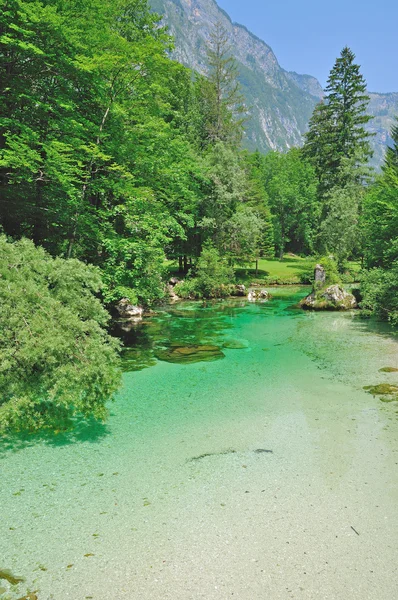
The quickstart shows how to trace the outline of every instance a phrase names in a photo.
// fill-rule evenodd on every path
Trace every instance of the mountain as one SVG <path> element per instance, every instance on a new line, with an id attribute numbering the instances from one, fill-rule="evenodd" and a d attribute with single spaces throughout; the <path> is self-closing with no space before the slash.
<path id="1" fill-rule="evenodd" d="M 258 149 L 264 152 L 271 150 L 285 151 L 293 146 L 301 145 L 312 111 L 323 95 L 322 87 L 315 77 L 286 71 L 280 66 L 276 57 L 271 48 L 263 41 L 253 34 L 244 26 L 233 22 L 225 11 L 218 6 L 215 0 L 149 0 L 153 10 L 161 14 L 175 40 L 174 58 L 183 64 L 201 73 L 206 73 L 206 48 L 209 37 L 215 23 L 219 20 L 229 35 L 232 52 L 239 68 L 241 86 L 250 117 L 246 124 L 245 146 L 252 150 Z M 368 128 L 377 135 L 371 140 L 375 151 L 374 162 L 376 166 L 381 164 L 394 115 L 398 113 L 398 94 L 379 94 L 373 93 L 368 113 L 376 116 Z"/>
<path id="2" fill-rule="evenodd" d="M 382 164 L 385 152 L 387 146 L 394 144 L 390 135 L 392 127 L 396 122 L 394 118 L 398 116 L 398 93 L 390 93 L 384 94 L 370 93 L 370 102 L 368 111 L 374 118 L 368 123 L 368 130 L 375 134 L 371 143 L 374 153 L 372 162 L 375 167 L 379 167 Z"/>

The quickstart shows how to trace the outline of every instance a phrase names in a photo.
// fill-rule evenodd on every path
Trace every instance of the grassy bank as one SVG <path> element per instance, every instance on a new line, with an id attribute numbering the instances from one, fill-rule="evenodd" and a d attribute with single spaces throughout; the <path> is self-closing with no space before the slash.
<path id="1" fill-rule="evenodd" d="M 236 272 L 237 280 L 246 285 L 251 283 L 255 283 L 267 285 L 278 284 L 284 285 L 291 284 L 305 283 L 306 276 L 309 276 L 314 266 L 314 259 L 310 257 L 303 258 L 293 255 L 287 255 L 284 259 L 270 258 L 263 258 L 258 260 L 258 270 L 256 271 L 255 267 L 246 269 L 237 268 Z"/>
<path id="2" fill-rule="evenodd" d="M 277 258 L 262 258 L 258 260 L 258 268 L 257 270 L 254 262 L 245 269 L 235 264 L 236 282 L 248 286 L 251 284 L 266 285 L 293 285 L 303 283 L 309 283 L 309 278 L 313 272 L 317 259 L 313 257 L 302 257 L 292 254 L 288 254 L 281 260 Z M 345 278 L 347 283 L 353 283 L 359 280 L 360 265 L 357 261 L 347 263 L 348 271 Z M 178 272 L 178 267 L 175 263 L 170 261 L 168 265 L 170 275 L 184 276 Z"/>

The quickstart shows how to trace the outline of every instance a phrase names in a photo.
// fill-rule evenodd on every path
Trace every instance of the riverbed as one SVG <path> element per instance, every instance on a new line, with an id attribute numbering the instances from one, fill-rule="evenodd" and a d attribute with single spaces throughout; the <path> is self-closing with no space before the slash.
<path id="1" fill-rule="evenodd" d="M 306 290 L 298 288 L 275 288 L 269 302 L 248 304 L 245 299 L 206 304 L 186 302 L 162 309 L 123 338 L 133 347 L 125 352 L 123 387 L 111 405 L 107 424 L 80 423 L 73 433 L 41 437 L 28 436 L 3 443 L 0 456 L 0 568 L 24 579 L 15 586 L 0 579 L 0 598 L 15 599 L 33 591 L 39 600 L 227 600 L 301 599 L 306 600 L 391 600 L 398 597 L 398 402 L 384 402 L 362 388 L 381 383 L 398 384 L 398 373 L 379 372 L 384 367 L 398 368 L 398 340 L 388 325 L 361 320 L 355 311 L 344 313 L 314 313 L 302 311 L 295 306 Z"/>

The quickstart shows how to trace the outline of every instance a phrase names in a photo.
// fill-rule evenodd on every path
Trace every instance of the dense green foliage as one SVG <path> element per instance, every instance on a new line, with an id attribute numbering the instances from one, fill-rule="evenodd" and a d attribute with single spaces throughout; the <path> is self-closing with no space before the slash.
<path id="1" fill-rule="evenodd" d="M 320 135 L 311 128 L 304 153 L 294 148 L 284 155 L 273 152 L 266 156 L 240 151 L 244 108 L 226 32 L 217 23 L 208 46 L 208 77 L 196 76 L 167 57 L 171 41 L 144 0 L 118 0 L 112 3 L 51 0 L 36 1 L 12 0 L 2 18 L 0 44 L 1 91 L 0 158 L 1 226 L 12 237 L 26 236 L 55 255 L 77 258 L 101 267 L 104 284 L 103 297 L 108 304 L 124 297 L 147 305 L 164 297 L 164 259 L 178 259 L 182 270 L 199 260 L 204 244 L 211 243 L 230 264 L 248 265 L 264 255 L 309 254 L 321 251 L 335 254 L 341 263 L 359 250 L 358 221 L 362 197 L 362 164 L 368 153 L 362 111 L 365 105 L 364 84 L 351 51 L 344 49 L 330 76 L 325 104 L 319 109 L 325 116 Z"/>
<path id="2" fill-rule="evenodd" d="M 2 13 L 0 27 L 1 118 L 0 125 L 0 174 L 1 224 L 7 234 L 15 238 L 26 236 L 56 255 L 78 258 L 99 266 L 103 274 L 105 301 L 112 302 L 125 295 L 133 302 L 149 304 L 164 295 L 163 272 L 166 257 L 197 260 L 204 242 L 212 241 L 221 253 L 229 254 L 236 249 L 242 260 L 273 248 L 269 233 L 270 217 L 264 193 L 254 199 L 252 169 L 246 167 L 246 159 L 239 147 L 242 129 L 239 87 L 235 79 L 236 68 L 229 55 L 225 32 L 217 25 L 209 45 L 209 78 L 193 77 L 187 69 L 167 58 L 171 40 L 159 26 L 158 17 L 149 11 L 146 0 L 118 0 L 112 3 L 51 0 L 36 1 L 12 0 Z M 229 239 L 229 233 L 234 231 L 241 220 L 248 235 L 262 241 Z"/>
<path id="3" fill-rule="evenodd" d="M 388 150 L 382 174 L 369 189 L 365 195 L 362 222 L 365 263 L 369 270 L 362 278 L 363 308 L 367 311 L 390 320 L 398 326 L 398 126 L 394 126 L 392 133 L 393 146 Z"/>
<path id="4" fill-rule="evenodd" d="M 361 291 L 363 299 L 361 304 L 364 314 L 375 315 L 383 319 L 389 320 L 394 326 L 398 326 L 398 265 L 396 262 L 390 269 L 374 268 L 364 273 L 361 282 Z"/>
<path id="5" fill-rule="evenodd" d="M 196 272 L 192 274 L 184 281 L 176 285 L 175 292 L 182 297 L 191 299 L 202 298 L 220 298 L 230 295 L 231 286 L 234 276 L 233 270 L 227 262 L 211 244 L 205 245 L 197 263 Z"/>
<path id="6" fill-rule="evenodd" d="M 0 239 L 0 331 L 0 431 L 23 428 L 64 427 L 73 416 L 92 416 L 102 419 L 106 414 L 105 403 L 119 385 L 118 357 L 118 343 L 107 334 L 105 328 L 109 317 L 96 296 L 101 284 L 98 270 L 77 260 L 54 259 L 41 248 L 36 248 L 29 239 L 10 244 L 3 235 Z"/>
<path id="7" fill-rule="evenodd" d="M 333 253 L 340 264 L 355 253 L 360 254 L 360 243 L 359 220 L 362 208 L 363 186 L 369 181 L 370 173 L 367 163 L 371 153 L 369 143 L 370 134 L 363 127 L 370 119 L 366 112 L 369 101 L 366 91 L 366 85 L 358 65 L 354 63 L 355 56 L 350 49 L 345 47 L 337 59 L 329 77 L 323 102 L 317 106 L 311 119 L 303 152 L 313 166 L 316 174 L 318 186 L 318 197 L 321 203 L 321 222 L 318 233 L 318 249 L 323 252 Z"/>
<path id="8" fill-rule="evenodd" d="M 316 192 L 316 181 L 314 171 L 310 163 L 303 158 L 300 150 L 292 149 L 285 155 L 274 152 L 269 154 L 263 159 L 262 168 L 262 178 L 264 187 L 273 218 L 274 239 L 278 255 L 282 258 L 286 251 L 309 254 L 315 250 L 317 229 L 319 225 L 320 207 Z"/>
<path id="9" fill-rule="evenodd" d="M 169 58 L 172 41 L 144 0 L 118 0 L 108 3 L 97 0 L 8 0 L 0 12 L 0 226 L 9 239 L 24 241 L 12 244 L 2 238 L 0 260 L 1 323 L 5 333 L 1 343 L 1 426 L 43 427 L 77 415 L 104 417 L 104 404 L 117 385 L 115 345 L 103 331 L 107 316 L 94 294 L 98 293 L 106 305 L 124 298 L 148 306 L 164 297 L 168 261 L 175 261 L 187 277 L 176 291 L 185 297 L 213 298 L 228 295 L 234 278 L 234 268 L 256 266 L 262 256 L 332 254 L 341 269 L 351 257 L 363 257 L 367 267 L 380 269 L 363 278 L 366 309 L 394 318 L 396 307 L 385 287 L 393 287 L 398 257 L 398 131 L 393 132 L 395 146 L 389 150 L 383 174 L 369 190 L 368 145 L 365 84 L 349 48 L 344 48 L 330 75 L 324 101 L 314 112 L 304 150 L 293 148 L 283 155 L 273 151 L 266 156 L 241 150 L 245 109 L 226 33 L 217 23 L 207 49 L 208 77 L 197 75 Z"/>

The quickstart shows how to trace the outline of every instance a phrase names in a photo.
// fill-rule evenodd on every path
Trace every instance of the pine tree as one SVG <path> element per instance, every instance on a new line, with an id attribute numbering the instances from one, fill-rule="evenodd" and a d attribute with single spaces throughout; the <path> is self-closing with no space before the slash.
<path id="1" fill-rule="evenodd" d="M 363 166 L 372 155 L 369 143 L 371 134 L 365 130 L 364 126 L 372 118 L 365 113 L 370 99 L 366 92 L 366 82 L 361 74 L 359 65 L 354 63 L 355 55 L 349 48 L 345 47 L 336 61 L 328 80 L 323 103 L 315 109 L 306 138 L 304 152 L 314 165 L 319 183 L 319 191 L 322 196 L 336 186 L 344 186 L 347 182 L 347 169 L 341 167 L 350 161 L 352 165 L 349 181 L 363 182 L 364 177 Z"/>
<path id="2" fill-rule="evenodd" d="M 398 263 L 398 122 L 392 129 L 391 134 L 393 144 L 387 151 L 381 174 L 367 191 L 365 196 L 362 217 L 365 263 L 368 268 L 381 267 L 388 270 Z"/>
<path id="3" fill-rule="evenodd" d="M 309 123 L 309 130 L 306 136 L 306 141 L 303 149 L 303 153 L 305 157 L 309 158 L 315 170 L 319 184 L 319 189 L 323 190 L 329 187 L 330 174 L 333 170 L 335 166 L 333 161 L 334 157 L 331 148 L 333 121 L 330 117 L 330 113 L 327 105 L 321 101 L 315 108 Z"/>
<path id="4" fill-rule="evenodd" d="M 398 174 L 398 116 L 396 119 L 396 124 L 392 128 L 391 132 L 391 136 L 393 141 L 393 147 L 389 146 L 386 153 L 385 162 L 383 166 L 383 170 L 392 169 Z"/>
<path id="5" fill-rule="evenodd" d="M 215 142 L 221 141 L 226 142 L 232 142 L 238 145 L 241 140 L 243 131 L 242 127 L 244 120 L 242 116 L 245 110 L 238 80 L 238 68 L 235 60 L 231 55 L 231 49 L 228 39 L 228 34 L 220 22 L 217 22 L 211 34 L 207 51 L 208 73 L 208 79 L 204 81 L 204 97 L 207 108 L 207 134 L 210 141 Z"/>

